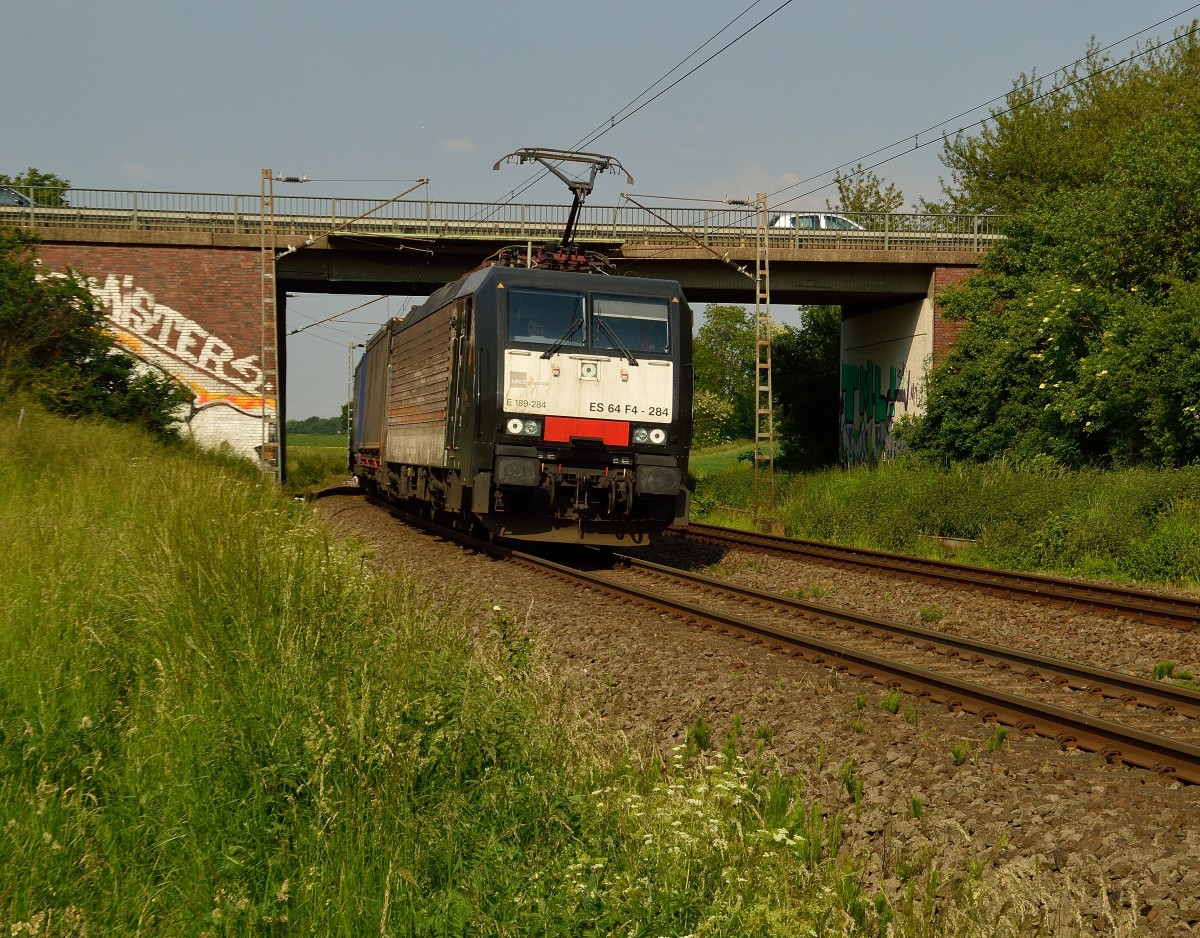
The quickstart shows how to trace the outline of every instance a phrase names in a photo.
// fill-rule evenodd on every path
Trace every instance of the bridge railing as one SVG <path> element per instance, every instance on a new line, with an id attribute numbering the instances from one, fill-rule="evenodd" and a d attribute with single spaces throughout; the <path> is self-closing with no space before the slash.
<path id="1" fill-rule="evenodd" d="M 532 241 L 558 240 L 570 209 L 564 204 L 496 203 L 402 200 L 381 205 L 381 200 L 351 198 L 274 195 L 274 226 L 278 239 L 304 239 L 330 233 L 436 238 Z M 39 229 L 66 228 L 197 231 L 248 235 L 261 233 L 264 220 L 261 195 L 9 186 L 8 204 L 0 204 L 0 223 Z M 838 229 L 772 227 L 767 230 L 772 247 L 806 249 L 935 250 L 984 251 L 999 235 L 1000 219 L 994 216 L 896 213 L 886 214 L 839 213 L 854 226 Z M 685 246 L 701 244 L 712 248 L 753 247 L 756 227 L 753 211 L 743 207 L 707 206 L 657 207 L 585 205 L 580 212 L 575 236 L 582 242 Z"/>

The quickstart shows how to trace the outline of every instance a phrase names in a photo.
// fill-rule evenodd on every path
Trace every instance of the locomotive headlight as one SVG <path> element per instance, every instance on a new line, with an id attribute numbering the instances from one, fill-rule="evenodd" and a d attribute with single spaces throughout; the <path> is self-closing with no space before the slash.
<path id="1" fill-rule="evenodd" d="M 633 432 L 633 441 L 636 443 L 643 444 L 649 441 L 650 437 L 650 432 L 647 428 L 641 427 L 636 427 Z"/>
<path id="2" fill-rule="evenodd" d="M 531 436 L 536 437 L 541 435 L 541 425 L 540 421 L 531 418 L 513 417 L 506 421 L 505 427 L 508 434 L 518 436 Z"/>
<path id="3" fill-rule="evenodd" d="M 655 428 L 649 432 L 649 441 L 654 444 L 663 444 L 666 440 L 666 432 L 660 428 Z"/>

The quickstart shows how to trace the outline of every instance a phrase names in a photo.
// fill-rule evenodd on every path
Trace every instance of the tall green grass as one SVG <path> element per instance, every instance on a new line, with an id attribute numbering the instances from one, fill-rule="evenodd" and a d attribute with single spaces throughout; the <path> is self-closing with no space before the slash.
<path id="1" fill-rule="evenodd" d="M 876 467 L 776 476 L 777 505 L 771 515 L 783 520 L 790 536 L 910 553 L 939 553 L 940 547 L 929 538 L 957 538 L 975 542 L 955 556 L 965 562 L 1023 570 L 1040 570 L 1122 580 L 1200 587 L 1200 466 L 1182 469 L 1057 472 L 1030 471 L 1004 462 L 939 469 L 909 459 Z M 751 508 L 752 468 L 738 464 L 699 479 L 693 504 L 716 518 L 722 506 Z"/>
<path id="2" fill-rule="evenodd" d="M 348 456 L 343 437 L 342 446 L 310 445 L 295 444 L 289 439 L 286 452 L 286 477 L 284 491 L 291 495 L 303 495 L 348 479 L 350 475 L 348 467 Z"/>
<path id="3" fill-rule="evenodd" d="M 0 411 L 0 865 L 0 930 L 7 934 L 250 935 L 292 931 L 322 935 L 702 934 L 735 936 L 854 931 L 875 920 L 883 906 L 865 901 L 840 847 L 840 811 L 806 803 L 797 786 L 735 756 L 688 753 L 665 765 L 641 757 L 576 714 L 579 706 L 537 664 L 536 637 L 499 607 L 482 631 L 419 600 L 410 584 L 369 576 L 362 553 L 334 545 L 306 507 L 286 499 L 245 464 L 159 446 L 133 430 Z"/>
<path id="4" fill-rule="evenodd" d="M 348 437 L 344 434 L 310 434 L 288 433 L 287 438 L 288 445 L 306 448 L 331 448 L 346 451 L 348 447 Z"/>
<path id="5" fill-rule="evenodd" d="M 689 458 L 689 473 L 697 479 L 726 471 L 737 467 L 738 464 L 753 456 L 754 446 L 752 441 L 740 440 L 694 451 Z"/>

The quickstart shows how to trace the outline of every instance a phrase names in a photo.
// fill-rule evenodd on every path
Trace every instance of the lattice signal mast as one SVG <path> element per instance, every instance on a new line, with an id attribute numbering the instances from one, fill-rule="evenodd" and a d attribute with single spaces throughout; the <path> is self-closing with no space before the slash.
<path id="1" fill-rule="evenodd" d="M 271 169 L 262 169 L 260 229 L 261 235 L 261 335 L 260 362 L 262 370 L 262 383 L 260 389 L 261 429 L 260 464 L 264 471 L 271 473 L 279 482 L 281 477 L 281 461 L 279 457 L 279 442 L 277 352 L 276 283 L 275 269 L 276 247 L 273 187 L 274 176 Z"/>
<path id="2" fill-rule="evenodd" d="M 759 193 L 756 198 L 756 271 L 755 275 L 756 295 L 755 313 L 756 355 L 755 381 L 756 387 L 756 418 L 754 464 L 754 517 L 757 524 L 762 507 L 771 510 L 774 506 L 773 460 L 774 454 L 772 378 L 771 371 L 771 349 L 772 327 L 770 315 L 770 299 L 767 194 Z"/>

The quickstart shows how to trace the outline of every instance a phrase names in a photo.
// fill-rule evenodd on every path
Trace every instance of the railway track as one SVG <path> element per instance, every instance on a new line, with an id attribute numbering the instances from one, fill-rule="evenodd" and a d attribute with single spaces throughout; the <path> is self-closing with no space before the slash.
<path id="1" fill-rule="evenodd" d="M 584 569 L 472 538 L 388 507 L 388 511 L 405 522 L 575 586 L 641 607 L 863 680 L 905 692 L 913 697 L 1057 741 L 1061 746 L 1101 753 L 1109 762 L 1120 762 L 1173 776 L 1183 782 L 1200 784 L 1200 693 L 1105 670 L 989 644 L 762 591 L 624 556 L 612 569 Z"/>
<path id="2" fill-rule="evenodd" d="M 1109 614 L 1183 630 L 1193 630 L 1200 626 L 1200 600 L 1095 582 L 1044 575 L 1018 573 L 954 563 L 736 530 L 692 522 L 686 529 L 672 529 L 673 536 L 729 547 L 743 547 L 792 556 L 809 561 L 844 566 L 858 566 L 882 573 L 909 578 L 917 577 L 976 591 L 985 591 L 1008 598 L 1020 598 Z"/>

